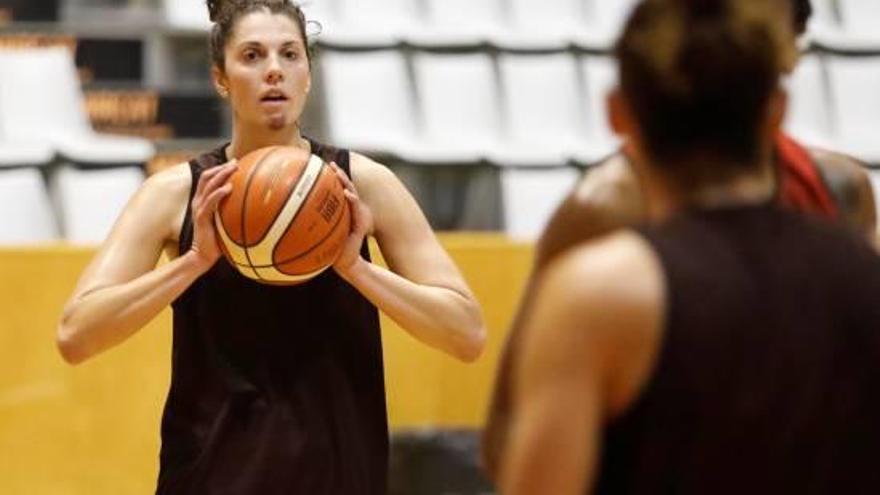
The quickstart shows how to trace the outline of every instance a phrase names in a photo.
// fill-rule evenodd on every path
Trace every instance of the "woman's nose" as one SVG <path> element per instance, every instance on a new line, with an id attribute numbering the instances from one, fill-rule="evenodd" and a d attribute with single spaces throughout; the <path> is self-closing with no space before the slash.
<path id="1" fill-rule="evenodd" d="M 266 76 L 266 82 L 272 84 L 276 84 L 283 81 L 283 72 L 281 68 L 280 64 L 276 57 L 270 57 L 269 61 L 269 65 L 267 69 Z"/>

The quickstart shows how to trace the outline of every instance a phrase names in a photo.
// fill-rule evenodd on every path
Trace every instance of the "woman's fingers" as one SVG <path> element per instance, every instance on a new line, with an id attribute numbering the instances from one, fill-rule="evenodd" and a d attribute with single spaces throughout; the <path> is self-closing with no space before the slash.
<path id="1" fill-rule="evenodd" d="M 237 168 L 236 162 L 234 160 L 220 166 L 213 167 L 202 174 L 199 181 L 194 197 L 200 198 L 209 193 L 214 189 L 227 180 L 229 177 Z"/>
<path id="2" fill-rule="evenodd" d="M 210 179 L 215 176 L 225 168 L 229 164 L 224 164 L 224 165 L 213 167 L 203 172 L 200 176 L 199 182 L 198 182 L 194 196 L 198 196 L 204 190 L 205 186 Z"/>
<path id="3" fill-rule="evenodd" d="M 235 163 L 222 166 L 222 168 L 218 173 L 211 177 L 205 187 L 203 194 L 209 195 L 216 189 L 224 184 L 237 169 Z"/>
<path id="4" fill-rule="evenodd" d="M 331 162 L 330 165 L 336 173 L 336 174 L 340 179 L 344 186 L 346 190 L 350 190 L 355 191 L 355 187 L 353 183 L 348 176 L 335 162 Z"/>
<path id="5" fill-rule="evenodd" d="M 206 199 L 204 207 L 204 213 L 210 216 L 215 212 L 220 201 L 232 191 L 232 185 L 228 183 L 221 186 L 212 192 Z"/>
<path id="6" fill-rule="evenodd" d="M 232 185 L 227 182 L 232 173 L 234 173 L 237 167 L 234 162 L 230 162 L 222 166 L 215 167 L 205 172 L 200 179 L 196 195 L 193 200 L 193 204 L 194 216 L 201 221 L 205 215 L 212 215 L 220 201 L 232 191 Z"/>

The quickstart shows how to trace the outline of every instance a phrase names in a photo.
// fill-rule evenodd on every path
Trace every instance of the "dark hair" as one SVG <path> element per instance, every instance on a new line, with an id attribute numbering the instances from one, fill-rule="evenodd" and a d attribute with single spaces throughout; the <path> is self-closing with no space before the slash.
<path id="1" fill-rule="evenodd" d="M 805 33 L 807 28 L 807 24 L 813 13 L 813 9 L 810 0 L 792 0 L 793 3 L 792 8 L 793 12 L 794 30 L 797 35 L 801 35 Z"/>
<path id="2" fill-rule="evenodd" d="M 225 66 L 225 46 L 233 32 L 235 25 L 242 16 L 261 10 L 266 10 L 271 13 L 285 15 L 295 21 L 299 28 L 310 64 L 312 59 L 306 32 L 307 20 L 301 8 L 290 0 L 206 0 L 210 19 L 214 24 L 210 34 L 209 43 L 211 58 L 213 63 L 223 70 Z"/>
<path id="3" fill-rule="evenodd" d="M 777 12 L 772 12 L 765 0 L 644 0 L 631 15 L 615 48 L 620 65 L 620 85 L 624 96 L 639 123 L 646 151 L 660 166 L 677 167 L 676 177 L 693 183 L 720 180 L 741 171 L 690 163 L 698 153 L 707 154 L 726 164 L 755 164 L 762 149 L 758 128 L 766 114 L 767 106 L 778 84 L 786 58 L 785 34 Z"/>

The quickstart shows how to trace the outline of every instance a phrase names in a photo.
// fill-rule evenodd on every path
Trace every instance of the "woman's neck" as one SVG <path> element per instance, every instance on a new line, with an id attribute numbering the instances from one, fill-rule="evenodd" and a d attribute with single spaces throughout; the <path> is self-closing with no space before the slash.
<path id="1" fill-rule="evenodd" d="M 767 203 L 772 200 L 775 192 L 775 175 L 770 161 L 752 171 L 720 182 L 702 185 L 684 190 L 672 180 L 652 171 L 653 179 L 646 192 L 648 196 L 648 214 L 654 220 L 661 220 L 689 208 L 703 208 L 708 209 L 732 206 Z"/>
<path id="2" fill-rule="evenodd" d="M 263 129 L 255 130 L 236 124 L 234 127 L 231 141 L 226 151 L 226 155 L 231 158 L 239 158 L 257 149 L 270 146 L 291 146 L 310 151 L 310 144 L 301 134 L 298 124 L 279 130 L 267 130 Z"/>

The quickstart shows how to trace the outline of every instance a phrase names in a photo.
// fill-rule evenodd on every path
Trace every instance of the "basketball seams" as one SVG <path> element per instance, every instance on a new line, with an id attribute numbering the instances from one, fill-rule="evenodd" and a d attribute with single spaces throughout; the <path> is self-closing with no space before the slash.
<path id="1" fill-rule="evenodd" d="M 300 259 L 322 246 L 323 243 L 329 238 L 336 233 L 336 231 L 346 214 L 342 213 L 337 218 L 335 222 L 325 236 L 316 241 L 314 245 L 303 252 L 293 257 L 280 261 L 274 262 L 273 266 L 282 266 Z"/>
<path id="2" fill-rule="evenodd" d="M 269 226 L 261 236 L 253 241 L 253 247 L 262 244 L 271 231 L 273 227 L 284 211 L 284 207 L 289 201 L 291 196 L 295 193 L 304 174 L 305 174 L 309 168 L 305 167 L 298 171 L 298 176 L 292 181 L 292 185 L 287 192 L 287 195 L 281 203 L 282 207 L 278 208 L 273 218 L 268 224 Z M 282 160 L 279 166 L 283 164 L 286 160 Z M 250 189 L 250 184 L 248 184 L 248 189 Z M 266 159 L 270 158 L 267 154 Z M 283 150 L 283 148 L 279 148 L 279 150 Z"/>
<path id="3" fill-rule="evenodd" d="M 276 147 L 269 151 L 259 160 L 257 164 L 252 167 L 245 183 L 245 189 L 243 193 L 241 218 L 242 240 L 244 246 L 244 252 L 250 266 L 253 267 L 253 262 L 248 244 L 246 224 L 248 199 L 251 184 L 258 171 L 264 164 L 268 158 L 280 150 L 280 148 Z M 261 279 L 259 273 L 254 269 L 257 279 Z"/>
<path id="4" fill-rule="evenodd" d="M 241 242 L 238 242 L 230 236 L 229 237 L 230 241 L 241 248 L 247 248 L 246 235 L 246 224 L 245 220 L 246 205 L 246 201 L 248 194 L 250 182 L 257 169 L 263 162 L 275 149 L 269 149 L 264 154 L 256 164 L 248 170 L 248 175 L 245 179 L 244 190 L 242 194 L 242 209 L 240 217 L 240 222 Z M 222 223 L 223 217 L 221 214 L 219 218 Z"/>
<path id="5" fill-rule="evenodd" d="M 345 216 L 344 214 L 341 214 L 325 236 L 316 241 L 314 245 L 302 253 L 287 259 L 269 264 L 251 265 L 244 263 L 233 263 L 239 266 L 247 266 L 252 268 L 263 269 L 270 268 L 287 264 L 296 261 L 309 254 L 322 245 L 325 240 L 334 234 Z"/>
<path id="6" fill-rule="evenodd" d="M 322 175 L 329 166 L 319 157 L 312 155 L 321 160 L 321 167 L 316 176 L 311 188 L 303 199 L 301 205 L 306 204 L 313 194 L 316 187 L 319 183 Z M 279 238 L 279 241 L 285 237 L 292 227 L 298 218 L 301 210 L 301 206 L 287 225 Z M 280 242 L 276 242 L 272 250 L 270 263 L 273 266 L 280 264 L 275 262 L 275 255 L 279 246 Z"/>
<path id="7" fill-rule="evenodd" d="M 244 192 L 242 194 L 243 202 L 241 218 L 241 231 L 242 243 L 235 241 L 229 233 L 224 222 L 219 209 L 214 212 L 214 219 L 215 229 L 221 238 L 224 250 L 232 259 L 230 260 L 234 265 L 245 267 L 250 266 L 246 248 L 246 237 L 244 209 L 244 201 L 247 197 L 247 185 L 251 179 L 257 167 L 271 151 L 267 151 L 257 164 L 249 170 Z"/>
<path id="8" fill-rule="evenodd" d="M 240 266 L 249 266 L 249 264 L 244 262 L 248 260 L 244 249 L 232 240 L 222 222 L 219 213 L 215 212 L 215 228 L 220 236 L 226 250 L 226 251 L 232 259 L 233 264 Z"/>
<path id="9" fill-rule="evenodd" d="M 249 249 L 258 260 L 257 264 L 250 260 L 252 266 L 271 266 L 273 263 L 274 249 L 297 217 L 303 206 L 307 201 L 318 182 L 321 172 L 326 165 L 320 158 L 312 154 L 295 188 L 282 207 L 281 212 L 271 226 L 263 241 Z"/>

